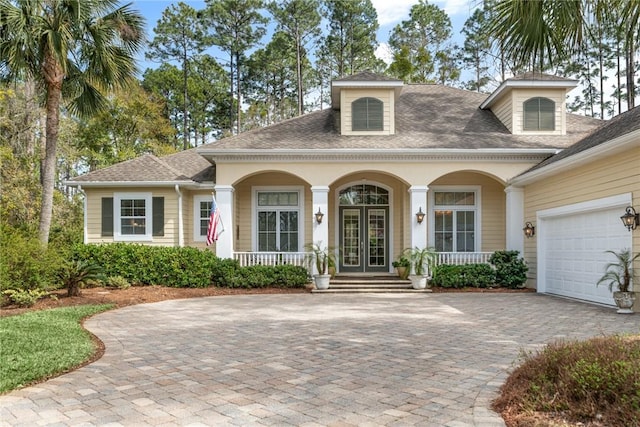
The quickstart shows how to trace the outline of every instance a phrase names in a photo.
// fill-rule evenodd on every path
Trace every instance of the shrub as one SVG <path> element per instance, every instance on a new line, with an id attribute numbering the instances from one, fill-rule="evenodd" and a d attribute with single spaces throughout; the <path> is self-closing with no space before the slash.
<path id="1" fill-rule="evenodd" d="M 105 282 L 105 286 L 118 289 L 126 289 L 130 287 L 131 286 L 129 282 L 124 277 L 120 276 L 111 276 L 107 278 Z"/>
<path id="2" fill-rule="evenodd" d="M 613 337 L 599 337 L 584 342 L 552 343 L 536 354 L 525 356 L 523 363 L 513 371 L 501 389 L 501 395 L 494 403 L 494 409 L 514 416 L 514 412 L 525 418 L 527 413 L 538 411 L 555 413 L 563 412 L 570 421 L 581 422 L 590 425 L 589 421 L 597 421 L 597 425 L 640 425 L 640 350 L 640 340 L 615 336 Z"/>
<path id="3" fill-rule="evenodd" d="M 7 296 L 9 300 L 20 307 L 30 307 L 34 305 L 37 301 L 48 294 L 48 292 L 40 289 L 8 289 L 2 293 Z"/>
<path id="4" fill-rule="evenodd" d="M 432 285 L 447 288 L 460 288 L 469 286 L 481 288 L 485 288 L 495 284 L 495 272 L 491 266 L 486 264 L 477 264 L 451 265 L 443 264 L 435 267 L 432 281 Z"/>
<path id="5" fill-rule="evenodd" d="M 526 275 L 528 268 L 522 258 L 519 258 L 519 251 L 496 251 L 490 257 L 489 262 L 495 266 L 496 270 L 496 284 L 510 288 L 515 288 L 522 287 L 525 283 L 527 279 Z"/>
<path id="6" fill-rule="evenodd" d="M 81 288 L 92 282 L 99 282 L 103 279 L 102 270 L 98 265 L 88 261 L 81 261 L 73 260 L 71 261 L 67 261 L 59 271 L 58 276 L 63 285 L 67 288 L 69 298 L 70 297 L 75 296 L 79 296 Z"/>

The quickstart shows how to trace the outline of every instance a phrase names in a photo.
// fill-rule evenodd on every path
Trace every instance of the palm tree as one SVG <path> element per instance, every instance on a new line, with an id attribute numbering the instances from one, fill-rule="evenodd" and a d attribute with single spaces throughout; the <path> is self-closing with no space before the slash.
<path id="1" fill-rule="evenodd" d="M 46 111 L 46 131 L 45 156 L 41 169 L 42 195 L 39 230 L 39 239 L 45 246 L 48 241 L 52 215 L 60 109 L 64 100 L 69 113 L 81 116 L 90 116 L 106 105 L 104 93 L 117 86 L 126 84 L 136 72 L 134 56 L 142 48 L 144 40 L 144 19 L 128 5 L 119 8 L 117 0 L 0 0 L 0 76 L 15 80 L 34 80 L 44 94 L 43 101 Z"/>

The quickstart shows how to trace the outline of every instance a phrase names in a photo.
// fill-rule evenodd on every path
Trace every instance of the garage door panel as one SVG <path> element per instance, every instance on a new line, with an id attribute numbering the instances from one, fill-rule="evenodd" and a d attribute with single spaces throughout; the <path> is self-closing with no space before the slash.
<path id="1" fill-rule="evenodd" d="M 606 264 L 612 260 L 612 256 L 603 253 L 607 250 L 618 250 L 628 247 L 631 243 L 629 234 L 619 221 L 620 207 L 614 206 L 592 211 L 545 217 L 539 221 L 540 236 L 543 250 L 538 259 L 543 258 L 543 267 L 539 273 L 543 276 L 543 292 L 611 305 L 615 304 L 611 294 L 606 286 L 596 286 L 598 279 L 602 276 Z"/>

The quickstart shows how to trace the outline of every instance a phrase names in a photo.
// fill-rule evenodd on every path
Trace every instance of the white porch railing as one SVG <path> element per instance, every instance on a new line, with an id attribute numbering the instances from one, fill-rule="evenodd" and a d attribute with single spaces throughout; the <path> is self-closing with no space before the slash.
<path id="1" fill-rule="evenodd" d="M 437 255 L 438 255 L 437 264 L 461 265 L 468 264 L 480 263 L 489 264 L 489 259 L 493 252 L 438 252 Z"/>
<path id="2" fill-rule="evenodd" d="M 234 257 L 240 264 L 242 266 L 265 265 L 270 266 L 283 264 L 307 267 L 306 259 L 309 253 L 305 252 L 235 252 Z"/>
<path id="3" fill-rule="evenodd" d="M 284 264 L 308 267 L 307 258 L 313 254 L 306 252 L 234 252 L 234 258 L 239 262 L 241 266 L 264 265 L 277 265 Z M 482 263 L 489 264 L 489 259 L 493 252 L 437 252 L 437 265 L 446 264 L 459 265 L 475 263 Z"/>

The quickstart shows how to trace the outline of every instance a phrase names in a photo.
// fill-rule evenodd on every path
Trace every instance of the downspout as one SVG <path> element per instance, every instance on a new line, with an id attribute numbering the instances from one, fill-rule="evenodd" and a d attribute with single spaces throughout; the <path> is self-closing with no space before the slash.
<path id="1" fill-rule="evenodd" d="M 177 205 L 178 211 L 178 246 L 183 248 L 184 244 L 184 238 L 183 215 L 183 196 L 181 192 L 178 184 L 175 185 L 175 190 L 178 197 L 178 207 Z"/>
<path id="2" fill-rule="evenodd" d="M 79 193 L 81 193 L 83 197 L 83 243 L 86 244 L 88 243 L 87 224 L 88 224 L 87 217 L 87 198 L 86 194 L 83 190 L 81 185 L 78 185 L 77 189 Z"/>

